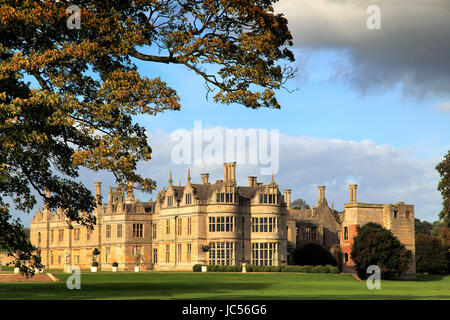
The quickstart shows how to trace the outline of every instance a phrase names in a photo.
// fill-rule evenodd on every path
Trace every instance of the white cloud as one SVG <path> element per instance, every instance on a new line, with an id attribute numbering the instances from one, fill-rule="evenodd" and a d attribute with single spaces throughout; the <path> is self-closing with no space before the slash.
<path id="1" fill-rule="evenodd" d="M 445 101 L 447 102 L 443 102 L 435 104 L 434 107 L 438 109 L 443 112 L 449 112 L 450 110 L 450 101 Z"/>

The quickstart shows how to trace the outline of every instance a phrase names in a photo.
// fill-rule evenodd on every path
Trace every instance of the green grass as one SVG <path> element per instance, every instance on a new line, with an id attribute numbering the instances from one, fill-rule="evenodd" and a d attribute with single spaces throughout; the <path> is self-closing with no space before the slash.
<path id="1" fill-rule="evenodd" d="M 380 290 L 368 290 L 365 281 L 359 282 L 347 274 L 306 274 L 284 273 L 194 273 L 172 272 L 143 272 L 139 273 L 127 272 L 112 273 L 106 272 L 93 273 L 87 272 L 81 272 L 81 290 L 68 290 L 65 282 L 69 275 L 57 271 L 53 273 L 63 281 L 43 283 L 0 283 L 0 299 L 450 299 L 450 276 L 418 275 L 417 280 L 387 281 L 382 281 Z"/>

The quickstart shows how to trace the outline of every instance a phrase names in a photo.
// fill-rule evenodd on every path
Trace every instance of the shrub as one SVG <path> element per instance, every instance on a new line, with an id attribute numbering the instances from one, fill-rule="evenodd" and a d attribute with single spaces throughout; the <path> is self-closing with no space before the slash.
<path id="1" fill-rule="evenodd" d="M 321 265 L 317 265 L 312 268 L 312 272 L 315 273 L 328 273 L 329 271 L 327 267 Z"/>
<path id="2" fill-rule="evenodd" d="M 370 222 L 358 228 L 356 237 L 354 237 L 354 242 L 352 246 L 351 257 L 355 264 L 355 268 L 360 278 L 367 279 L 367 268 L 371 265 L 377 265 L 381 270 L 381 279 L 395 279 L 407 271 L 409 261 L 408 254 L 403 244 L 394 236 L 390 230 L 386 229 L 380 225 L 375 223 Z"/>
<path id="3" fill-rule="evenodd" d="M 339 272 L 339 267 L 330 265 L 328 265 L 324 266 L 328 269 L 328 273 L 339 273 L 340 271 Z"/>
<path id="4" fill-rule="evenodd" d="M 118 263 L 117 262 L 113 262 L 112 266 L 114 267 L 118 267 Z"/>
<path id="5" fill-rule="evenodd" d="M 95 261 L 92 263 L 92 267 L 98 267 L 98 263 L 99 262 Z"/>
<path id="6" fill-rule="evenodd" d="M 306 273 L 310 273 L 314 272 L 311 270 L 313 270 L 313 266 L 307 265 L 306 266 L 302 266 L 302 270 L 303 270 L 302 272 Z"/>
<path id="7" fill-rule="evenodd" d="M 193 272 L 201 272 L 201 270 L 202 264 L 195 264 L 193 267 Z"/>
<path id="8" fill-rule="evenodd" d="M 16 268 L 20 267 L 20 262 L 16 261 L 18 262 L 15 262 L 14 267 Z"/>
<path id="9" fill-rule="evenodd" d="M 434 237 L 430 235 L 422 234 L 416 234 L 416 271 L 422 273 L 426 272 L 432 274 L 445 274 L 447 267 L 447 262 L 446 255 L 447 251 L 438 238 Z"/>
<path id="10" fill-rule="evenodd" d="M 315 243 L 308 243 L 299 248 L 295 249 L 294 254 L 293 252 L 294 258 L 294 265 L 311 265 L 313 266 L 330 264 L 336 266 L 338 261 L 334 258 L 329 250 L 319 244 Z"/>

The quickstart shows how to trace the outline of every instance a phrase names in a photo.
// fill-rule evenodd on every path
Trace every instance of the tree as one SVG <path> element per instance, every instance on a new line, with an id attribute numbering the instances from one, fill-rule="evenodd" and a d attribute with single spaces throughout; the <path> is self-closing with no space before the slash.
<path id="1" fill-rule="evenodd" d="M 410 256 L 405 248 L 390 230 L 386 229 L 380 225 L 375 223 L 370 222 L 358 228 L 352 247 L 351 257 L 355 264 L 355 268 L 360 278 L 367 279 L 367 268 L 371 265 L 377 265 L 380 269 L 382 279 L 396 279 L 407 271 Z"/>
<path id="2" fill-rule="evenodd" d="M 298 198 L 300 199 L 297 199 L 292 202 L 291 203 L 291 208 L 294 209 L 310 209 L 310 205 L 306 203 L 306 201 L 302 199 Z"/>
<path id="3" fill-rule="evenodd" d="M 441 162 L 435 167 L 441 177 L 441 179 L 438 185 L 438 191 L 441 192 L 443 200 L 442 205 L 442 210 L 439 214 L 440 219 L 444 221 L 444 223 L 450 228 L 450 149 L 447 154 Z"/>
<path id="4" fill-rule="evenodd" d="M 299 248 L 296 248 L 293 253 L 294 257 L 294 264 L 299 265 L 310 265 L 314 266 L 319 265 L 325 265 L 329 264 L 335 266 L 337 265 L 337 261 L 332 255 L 330 251 L 319 244 L 315 243 L 308 243 Z"/>
<path id="5" fill-rule="evenodd" d="M 419 219 L 415 218 L 414 220 L 415 226 L 415 233 L 416 235 L 420 233 L 423 234 L 431 235 L 432 230 L 433 228 L 433 224 L 427 221 L 422 221 Z"/>
<path id="6" fill-rule="evenodd" d="M 16 226 L 20 221 L 11 221 L 10 205 L 29 214 L 36 203 L 32 188 L 42 197 L 50 210 L 61 208 L 70 223 L 78 223 L 92 229 L 96 221 L 93 215 L 80 215 L 79 212 L 92 212 L 97 204 L 90 191 L 81 183 L 75 181 L 82 166 L 94 171 L 105 170 L 113 173 L 118 184 L 123 187 L 130 181 L 139 189 L 149 193 L 157 187 L 155 181 L 135 173 L 137 162 L 151 159 L 151 151 L 145 129 L 134 121 L 136 115 L 156 115 L 167 110 L 179 110 L 181 106 L 177 92 L 158 77 L 149 78 L 139 74 L 135 61 L 183 65 L 205 81 L 207 95 L 213 93 L 214 102 L 229 104 L 236 103 L 251 108 L 267 107 L 280 108 L 274 92 L 285 87 L 285 82 L 295 76 L 296 70 L 288 65 L 295 59 L 288 47 L 293 45 L 284 15 L 274 13 L 271 0 L 226 0 L 208 1 L 190 0 L 181 2 L 176 0 L 95 1 L 75 0 L 70 2 L 80 9 L 81 29 L 68 29 L 67 4 L 59 1 L 5 0 L 0 9 L 0 211 L 0 234 L 15 234 L 10 238 L 0 237 L 0 241 L 17 259 L 25 264 L 34 255 L 32 247 L 27 247 L 21 242 L 24 235 Z M 11 197 L 11 203 L 6 203 L 3 197 Z M 24 271 L 32 273 L 32 267 Z"/>
<path id="7" fill-rule="evenodd" d="M 447 251 L 439 239 L 430 235 L 422 234 L 418 234 L 415 239 L 416 255 L 416 271 L 422 273 L 438 274 L 442 274 L 446 273 L 447 269 L 447 262 L 446 255 Z"/>

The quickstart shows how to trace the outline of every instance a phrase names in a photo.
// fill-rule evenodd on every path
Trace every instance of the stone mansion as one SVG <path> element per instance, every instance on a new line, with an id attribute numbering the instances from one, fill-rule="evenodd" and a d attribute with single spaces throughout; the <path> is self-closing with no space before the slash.
<path id="1" fill-rule="evenodd" d="M 342 249 L 345 271 L 351 271 L 353 266 L 350 255 L 352 241 L 357 227 L 371 221 L 378 223 L 391 230 L 411 253 L 412 258 L 408 274 L 415 275 L 414 206 L 401 202 L 394 204 L 369 204 L 356 201 L 356 185 L 349 185 L 350 201 L 344 207 L 343 213 L 330 208 L 325 197 L 325 186 L 318 186 L 318 203 L 310 209 L 299 210 L 290 208 L 292 190 L 286 189 L 281 192 L 273 177 L 267 185 L 257 181 L 257 177 L 248 177 L 248 186 L 237 186 L 235 174 L 236 163 L 224 163 L 224 179 L 209 183 L 209 173 L 201 174 L 201 183 L 192 183 L 189 170 L 186 185 L 175 186 L 170 175 L 169 184 L 158 193 L 156 201 L 142 202 L 134 197 L 132 184 L 126 189 L 109 187 L 108 202 L 99 204 L 93 213 L 98 221 L 93 231 L 75 224 L 70 227 L 61 211 L 52 212 L 46 207 L 37 211 L 31 222 L 31 242 L 38 248 L 44 265 L 51 269 L 63 269 L 69 265 L 77 265 L 86 270 L 92 265 L 92 252 L 96 247 L 100 252 L 97 258 L 100 270 L 111 270 L 113 262 L 117 262 L 119 270 L 131 270 L 135 267 L 137 253 L 143 257 L 141 267 L 145 270 L 178 270 L 191 271 L 194 264 L 235 265 L 243 263 L 258 265 L 284 265 L 292 262 L 292 250 L 306 243 L 316 242 L 336 253 L 337 247 Z M 96 182 L 95 187 L 95 197 L 100 200 L 101 182 Z"/>

